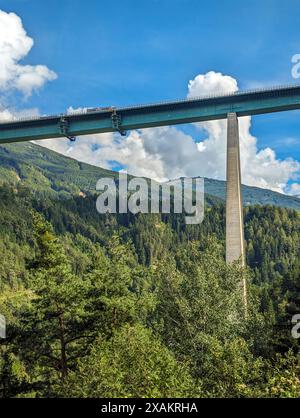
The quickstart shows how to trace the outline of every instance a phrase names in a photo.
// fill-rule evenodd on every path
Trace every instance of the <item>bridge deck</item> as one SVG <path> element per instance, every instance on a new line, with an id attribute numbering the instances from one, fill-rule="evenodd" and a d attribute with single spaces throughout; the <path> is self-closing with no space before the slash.
<path id="1" fill-rule="evenodd" d="M 200 97 L 186 100 L 119 108 L 109 110 L 50 116 L 11 121 L 0 123 L 0 143 L 16 142 L 59 137 L 72 136 L 137 129 L 220 119 L 226 118 L 228 113 L 234 112 L 239 116 L 253 115 L 274 112 L 300 109 L 300 85 L 285 86 L 212 96 Z"/>

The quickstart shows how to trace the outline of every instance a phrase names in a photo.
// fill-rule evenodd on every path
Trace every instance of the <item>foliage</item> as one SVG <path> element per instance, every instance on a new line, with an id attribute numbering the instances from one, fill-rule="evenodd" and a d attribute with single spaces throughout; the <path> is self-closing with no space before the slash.
<path id="1" fill-rule="evenodd" d="M 0 341 L 0 397 L 110 396 L 115 397 L 147 396 L 152 397 L 198 396 L 207 397 L 299 397 L 299 341 L 291 337 L 291 317 L 300 311 L 300 220 L 298 211 L 271 206 L 250 206 L 245 208 L 245 232 L 248 270 L 243 270 L 237 265 L 227 266 L 224 260 L 224 207 L 222 202 L 211 200 L 202 225 L 186 225 L 182 215 L 99 215 L 95 209 L 95 195 L 79 195 L 85 181 L 96 181 L 100 170 L 62 157 L 67 167 L 63 170 L 55 154 L 31 144 L 22 151 L 16 146 L 1 147 L 2 182 L 0 186 L 0 311 L 7 319 L 7 338 Z M 248 289 L 248 314 L 245 318 L 240 289 L 241 278 L 246 278 Z M 34 159 L 32 168 L 27 160 Z M 12 165 L 12 153 L 16 162 Z"/>
<path id="2" fill-rule="evenodd" d="M 171 351 L 160 342 L 151 332 L 140 325 L 131 326 L 126 325 L 115 333 L 111 339 L 107 340 L 101 337 L 95 341 L 90 355 L 79 361 L 78 371 L 72 373 L 69 379 L 69 385 L 66 392 L 68 396 L 83 397 L 177 397 L 190 396 L 193 390 L 193 381 L 189 373 L 187 365 L 177 361 Z"/>

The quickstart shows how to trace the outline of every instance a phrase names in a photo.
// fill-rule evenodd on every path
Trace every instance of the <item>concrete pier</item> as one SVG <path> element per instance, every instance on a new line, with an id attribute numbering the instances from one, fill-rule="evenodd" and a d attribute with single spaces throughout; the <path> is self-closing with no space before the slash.
<path id="1" fill-rule="evenodd" d="M 239 148 L 239 136 L 238 119 L 236 113 L 229 113 L 227 119 L 227 183 L 226 206 L 226 262 L 229 263 L 239 260 L 242 266 L 245 266 L 244 237 L 243 215 L 243 211 L 241 189 L 240 149 Z M 245 306 L 246 304 L 246 283 L 244 277 L 241 282 Z"/>

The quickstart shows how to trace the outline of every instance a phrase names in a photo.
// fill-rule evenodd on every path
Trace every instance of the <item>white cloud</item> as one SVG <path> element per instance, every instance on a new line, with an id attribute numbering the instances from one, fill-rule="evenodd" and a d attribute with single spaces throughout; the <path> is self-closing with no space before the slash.
<path id="1" fill-rule="evenodd" d="M 174 127 L 153 128 L 130 132 L 127 138 L 112 134 L 96 135 L 79 138 L 74 145 L 60 139 L 44 141 L 40 144 L 82 161 L 107 168 L 113 167 L 112 161 L 116 161 L 125 167 L 132 174 L 151 177 L 160 180 L 172 179 L 181 176 L 202 176 L 220 179 L 225 179 L 226 157 L 226 146 L 227 124 L 226 119 L 217 121 L 209 121 L 195 124 L 198 129 L 205 131 L 207 138 L 197 143 L 193 138 Z M 297 178 L 300 167 L 299 162 L 291 158 L 280 160 L 271 148 L 258 149 L 257 140 L 251 133 L 251 117 L 243 117 L 239 119 L 242 173 L 243 183 L 254 186 L 271 189 L 280 192 L 288 192 L 287 181 Z M 199 75 L 189 82 L 187 98 L 203 95 L 238 91 L 238 85 L 234 78 L 211 71 L 206 74 Z"/>
<path id="2" fill-rule="evenodd" d="M 147 129 L 140 131 L 133 131 L 125 138 L 111 133 L 78 137 L 76 143 L 71 143 L 67 140 L 61 139 L 53 139 L 38 141 L 39 144 L 78 160 L 106 168 L 110 168 L 115 165 L 115 161 L 127 168 L 130 173 L 140 176 L 145 176 L 161 180 L 166 180 L 170 178 L 177 177 L 182 174 L 182 167 L 188 165 L 191 153 L 197 152 L 197 145 L 191 137 L 172 127 L 161 127 L 163 128 Z M 192 171 L 188 170 L 192 176 Z"/>
<path id="3" fill-rule="evenodd" d="M 0 91 L 5 92 L 15 89 L 21 91 L 27 97 L 31 95 L 36 90 L 42 87 L 45 82 L 53 80 L 57 78 L 56 74 L 43 65 L 23 65 L 18 62 L 28 55 L 34 43 L 32 39 L 27 34 L 23 27 L 21 19 L 14 13 L 6 13 L 0 9 Z"/>
<path id="4" fill-rule="evenodd" d="M 39 116 L 39 110 L 36 108 L 30 108 L 21 110 L 11 109 L 7 109 L 3 106 L 0 105 L 0 121 L 4 122 L 24 118 L 35 117 Z"/>
<path id="5" fill-rule="evenodd" d="M 292 195 L 299 197 L 300 197 L 300 184 L 298 183 L 293 183 L 289 185 L 286 190 L 287 194 Z"/>
<path id="6" fill-rule="evenodd" d="M 210 71 L 205 74 L 201 74 L 197 75 L 194 79 L 189 81 L 188 86 L 188 92 L 187 97 L 190 98 L 206 95 L 215 94 L 220 94 L 233 93 L 238 90 L 238 86 L 236 80 L 230 76 L 224 75 L 219 72 Z"/>
<path id="7" fill-rule="evenodd" d="M 4 121 L 3 122 L 15 119 L 14 114 L 13 116 L 12 112 L 7 109 L 3 109 L 5 108 L 1 109 L 0 110 L 0 121 Z"/>
<path id="8" fill-rule="evenodd" d="M 241 160 L 242 179 L 244 184 L 265 188 L 284 193 L 288 180 L 295 177 L 300 169 L 300 163 L 292 159 L 278 160 L 273 150 L 269 148 L 258 150 L 257 143 L 257 139 L 250 133 L 251 123 L 251 117 L 240 117 L 239 122 Z M 201 143 L 200 153 L 204 156 L 208 164 L 215 166 L 214 175 L 215 178 L 225 179 L 227 123 L 224 119 L 217 121 L 210 121 L 196 124 L 200 129 L 204 129 L 208 133 L 208 138 Z M 220 73 L 210 72 L 205 75 L 198 76 L 189 83 L 188 97 L 193 97 L 198 95 L 202 91 L 214 93 L 221 91 L 234 92 L 238 90 L 237 81 L 231 77 L 224 76 Z"/>

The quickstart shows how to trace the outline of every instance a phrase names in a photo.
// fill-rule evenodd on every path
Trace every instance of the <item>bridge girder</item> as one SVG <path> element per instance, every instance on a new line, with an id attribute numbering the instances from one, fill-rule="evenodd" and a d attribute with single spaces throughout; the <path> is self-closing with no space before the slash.
<path id="1" fill-rule="evenodd" d="M 62 137 L 66 136 L 70 138 L 82 135 L 110 132 L 119 132 L 123 133 L 128 130 L 205 121 L 209 120 L 226 119 L 229 113 L 236 113 L 237 117 L 291 110 L 300 109 L 300 86 L 286 86 L 281 88 L 266 89 L 248 92 L 240 92 L 219 96 L 199 98 L 156 104 L 121 108 L 77 114 L 52 116 L 0 123 L 0 143 L 8 143 Z"/>

